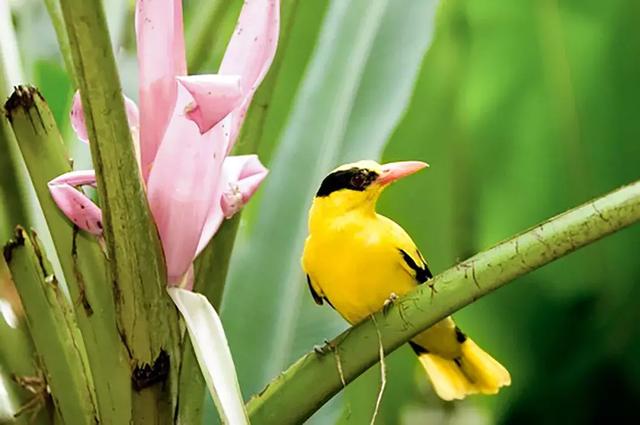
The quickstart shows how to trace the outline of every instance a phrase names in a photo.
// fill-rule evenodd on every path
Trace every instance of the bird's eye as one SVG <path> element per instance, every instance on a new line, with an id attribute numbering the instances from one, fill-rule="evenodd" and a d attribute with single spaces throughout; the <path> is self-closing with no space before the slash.
<path id="1" fill-rule="evenodd" d="M 358 188 L 362 188 L 364 185 L 366 181 L 366 177 L 361 173 L 356 173 L 351 179 L 351 183 L 354 187 Z"/>

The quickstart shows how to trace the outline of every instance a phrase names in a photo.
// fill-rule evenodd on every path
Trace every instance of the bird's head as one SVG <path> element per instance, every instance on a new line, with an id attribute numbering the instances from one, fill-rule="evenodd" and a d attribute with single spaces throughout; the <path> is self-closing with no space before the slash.
<path id="1" fill-rule="evenodd" d="M 329 204 L 333 207 L 344 212 L 359 208 L 369 208 L 374 209 L 376 201 L 385 187 L 401 178 L 414 173 L 428 166 L 428 164 L 418 161 L 408 161 L 380 164 L 371 160 L 365 160 L 343 165 L 337 168 L 324 178 L 316 195 L 315 203 L 319 202 Z"/>

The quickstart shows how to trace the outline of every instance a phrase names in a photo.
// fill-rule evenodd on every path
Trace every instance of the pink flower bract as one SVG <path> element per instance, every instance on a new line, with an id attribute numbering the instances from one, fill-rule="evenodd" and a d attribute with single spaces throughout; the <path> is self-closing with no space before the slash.
<path id="1" fill-rule="evenodd" d="M 234 144 L 255 91 L 268 71 L 276 51 L 279 29 L 279 0 L 248 0 L 244 2 L 237 25 L 226 51 L 218 74 L 187 76 L 182 18 L 181 0 L 137 0 L 136 9 L 137 52 L 139 67 L 139 111 L 134 102 L 123 97 L 148 201 L 161 239 L 170 283 L 179 283 L 188 271 L 196 255 L 205 247 L 224 219 L 233 215 L 249 200 L 268 173 L 255 155 L 233 157 L 228 155 Z M 95 174 L 91 171 L 75 171 L 58 177 L 49 183 L 50 191 L 57 205 L 78 227 L 97 235 L 102 231 L 101 210 L 73 186 L 95 185 Z M 79 93 L 76 93 L 71 113 L 72 126 L 81 140 L 88 140 Z"/>

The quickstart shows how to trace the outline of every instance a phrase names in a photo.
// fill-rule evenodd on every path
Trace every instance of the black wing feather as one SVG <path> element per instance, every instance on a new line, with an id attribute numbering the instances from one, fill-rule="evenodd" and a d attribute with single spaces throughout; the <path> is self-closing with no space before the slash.
<path id="1" fill-rule="evenodd" d="M 415 277 L 419 284 L 421 284 L 434 277 L 425 262 L 423 266 L 418 265 L 413 259 L 405 250 L 399 249 L 405 263 L 416 273 Z M 418 251 L 419 258 L 423 258 L 422 257 Z"/>
<path id="2" fill-rule="evenodd" d="M 307 274 L 306 276 L 309 289 L 314 300 L 316 304 L 321 305 L 323 305 L 323 297 L 320 296 L 314 289 L 311 283 L 310 276 Z"/>
<path id="3" fill-rule="evenodd" d="M 311 282 L 310 276 L 307 274 L 306 276 L 309 289 L 315 302 L 319 305 L 323 305 L 323 301 L 326 301 L 331 307 L 335 309 L 335 308 L 332 303 L 331 303 L 327 297 L 321 296 L 315 291 Z"/>

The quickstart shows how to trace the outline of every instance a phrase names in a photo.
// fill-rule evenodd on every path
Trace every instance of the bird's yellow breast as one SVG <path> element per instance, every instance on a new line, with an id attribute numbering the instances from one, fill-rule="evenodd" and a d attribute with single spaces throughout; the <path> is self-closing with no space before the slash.
<path id="1" fill-rule="evenodd" d="M 309 276 L 314 290 L 321 296 L 325 297 L 344 318 L 351 323 L 357 323 L 381 308 L 392 292 L 399 296 L 415 287 L 417 282 L 402 260 L 401 249 L 417 252 L 414 244 L 401 227 L 385 217 L 356 210 L 344 214 L 339 217 L 333 216 L 310 225 L 310 234 L 306 241 L 302 261 L 304 270 Z"/>

